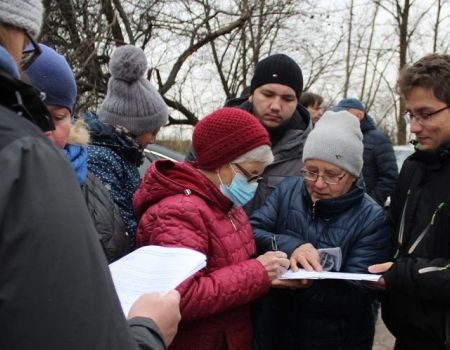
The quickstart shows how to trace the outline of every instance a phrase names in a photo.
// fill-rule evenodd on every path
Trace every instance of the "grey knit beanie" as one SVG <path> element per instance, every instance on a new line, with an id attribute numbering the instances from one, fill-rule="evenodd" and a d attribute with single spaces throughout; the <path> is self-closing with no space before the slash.
<path id="1" fill-rule="evenodd" d="M 333 164 L 347 171 L 351 174 L 357 177 L 360 175 L 363 164 L 363 152 L 362 133 L 360 129 L 360 124 L 357 118 L 347 111 L 333 112 L 328 110 L 319 120 L 308 136 L 304 146 L 303 155 L 303 162 L 309 159 L 315 159 L 325 161 Z"/>
<path id="2" fill-rule="evenodd" d="M 144 74 L 147 68 L 147 60 L 144 53 L 141 49 L 131 45 L 127 45 L 116 48 L 111 57 L 109 65 L 111 76 L 108 83 L 108 90 L 105 99 L 99 108 L 98 113 L 99 119 L 108 124 L 115 126 L 120 125 L 128 129 L 132 134 L 137 135 L 147 132 L 157 130 L 167 122 L 168 118 L 168 109 L 163 99 L 159 93 L 148 80 L 144 78 Z"/>
<path id="3" fill-rule="evenodd" d="M 6 24 L 26 30 L 32 37 L 36 37 L 39 35 L 41 27 L 43 14 L 42 0 L 0 0 L 0 22 Z"/>

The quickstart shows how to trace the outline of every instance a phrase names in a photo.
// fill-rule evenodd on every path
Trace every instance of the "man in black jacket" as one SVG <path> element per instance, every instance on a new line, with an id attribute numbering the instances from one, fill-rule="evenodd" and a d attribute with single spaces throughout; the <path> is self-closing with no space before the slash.
<path id="1" fill-rule="evenodd" d="M 404 116 L 410 121 L 410 130 L 417 137 L 416 152 L 407 159 L 400 174 L 398 185 L 392 199 L 390 211 L 392 223 L 396 231 L 397 249 L 392 262 L 370 266 L 369 271 L 373 273 L 384 273 L 377 285 L 385 290 L 382 300 L 382 316 L 388 328 L 396 338 L 396 349 L 425 349 L 429 350 L 450 349 L 450 189 L 449 185 L 450 171 L 450 55 L 430 54 L 402 70 L 397 84 L 399 93 L 405 98 L 407 111 Z"/>
<path id="2" fill-rule="evenodd" d="M 22 49 L 30 38 L 38 34 L 43 10 L 41 0 L 1 0 L 0 6 L 0 134 L 0 349 L 40 349 L 53 350 L 105 349 L 114 350 L 135 349 L 158 350 L 166 348 L 173 338 L 179 318 L 179 294 L 174 291 L 165 296 L 147 294 L 138 299 L 130 311 L 128 324 L 124 316 L 91 219 L 86 207 L 74 173 L 68 161 L 42 132 L 53 130 L 54 126 L 48 110 L 42 102 L 37 91 L 19 80 L 18 63 L 26 64 L 24 58 L 38 55 L 37 45 L 26 55 L 22 55 Z"/>
<path id="3" fill-rule="evenodd" d="M 266 167 L 254 198 L 246 205 L 245 209 L 248 215 L 260 207 L 271 192 L 282 180 L 288 176 L 299 175 L 303 165 L 302 161 L 303 145 L 312 127 L 308 111 L 298 101 L 303 89 L 303 79 L 301 69 L 293 59 L 283 54 L 274 54 L 262 60 L 256 65 L 255 72 L 251 80 L 250 95 L 229 101 L 226 106 L 234 106 L 245 110 L 256 116 L 267 130 L 270 136 L 274 158 L 274 162 Z M 191 150 L 185 160 L 195 161 L 195 150 Z"/>
<path id="4" fill-rule="evenodd" d="M 340 101 L 332 111 L 339 111 L 346 110 L 353 114 L 360 121 L 360 125 L 363 136 L 364 151 L 363 156 L 364 163 L 362 173 L 366 187 L 366 191 L 379 205 L 384 206 L 387 198 L 393 193 L 398 177 L 398 170 L 392 143 L 386 135 L 377 129 L 373 120 L 368 114 L 363 103 L 355 98 L 347 98 Z"/>

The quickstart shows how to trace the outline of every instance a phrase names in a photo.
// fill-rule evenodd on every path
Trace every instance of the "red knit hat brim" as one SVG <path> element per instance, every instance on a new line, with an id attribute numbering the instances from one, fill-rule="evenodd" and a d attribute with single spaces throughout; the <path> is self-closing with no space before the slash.
<path id="1" fill-rule="evenodd" d="M 249 113 L 237 108 L 223 108 L 214 112 L 203 119 L 196 125 L 193 135 L 193 144 L 197 157 L 197 166 L 202 169 L 209 170 L 214 170 L 238 158 L 248 152 L 262 145 L 271 145 L 269 135 L 257 118 Z"/>

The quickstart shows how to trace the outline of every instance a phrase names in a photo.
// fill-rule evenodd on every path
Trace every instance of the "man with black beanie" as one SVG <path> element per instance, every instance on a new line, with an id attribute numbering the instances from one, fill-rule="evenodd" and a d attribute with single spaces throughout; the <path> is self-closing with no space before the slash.
<path id="1" fill-rule="evenodd" d="M 254 198 L 246 205 L 245 209 L 248 215 L 260 207 L 271 192 L 286 176 L 298 175 L 302 166 L 303 145 L 312 126 L 308 112 L 298 101 L 303 89 L 303 78 L 301 69 L 293 59 L 284 54 L 274 54 L 260 61 L 256 66 L 254 74 L 251 80 L 250 95 L 228 101 L 226 105 L 239 107 L 253 114 L 269 132 L 274 156 L 274 162 L 266 167 Z M 191 150 L 185 159 L 191 161 L 195 160 L 195 150 Z"/>

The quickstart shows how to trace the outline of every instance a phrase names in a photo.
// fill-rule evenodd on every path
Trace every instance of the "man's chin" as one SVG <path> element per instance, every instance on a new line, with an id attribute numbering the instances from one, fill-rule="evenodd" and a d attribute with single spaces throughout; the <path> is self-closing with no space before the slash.
<path id="1" fill-rule="evenodd" d="M 260 122 L 268 129 L 274 129 L 278 128 L 286 122 L 282 119 L 272 118 L 268 119 L 264 119 Z"/>

